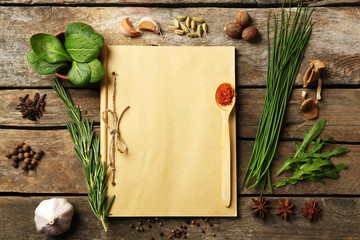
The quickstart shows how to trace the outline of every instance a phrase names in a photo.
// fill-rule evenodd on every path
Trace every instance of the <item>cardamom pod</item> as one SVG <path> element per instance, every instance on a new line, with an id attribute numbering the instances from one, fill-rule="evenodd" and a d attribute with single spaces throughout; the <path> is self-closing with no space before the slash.
<path id="1" fill-rule="evenodd" d="M 193 17 L 193 20 L 199 23 L 203 23 L 204 21 L 202 18 L 198 17 Z"/>
<path id="2" fill-rule="evenodd" d="M 175 33 L 179 35 L 183 35 L 186 33 L 182 30 L 175 30 Z"/>
<path id="3" fill-rule="evenodd" d="M 178 29 L 179 28 L 177 28 L 174 26 L 168 26 L 169 28 L 170 29 L 174 31 Z"/>
<path id="4" fill-rule="evenodd" d="M 203 24 L 199 24 L 197 28 L 197 34 L 200 36 L 198 37 L 202 37 L 203 32 L 202 25 Z"/>
<path id="5" fill-rule="evenodd" d="M 187 36 L 191 38 L 197 38 L 200 36 L 196 33 L 188 33 Z"/>
<path id="6" fill-rule="evenodd" d="M 187 33 L 189 32 L 188 28 L 182 23 L 180 23 L 180 26 L 183 31 Z"/>
<path id="7" fill-rule="evenodd" d="M 196 23 L 193 19 L 191 22 L 191 27 L 194 32 L 196 28 Z"/>
<path id="8" fill-rule="evenodd" d="M 176 18 L 180 21 L 182 21 L 186 20 L 187 16 L 177 16 Z"/>
<path id="9" fill-rule="evenodd" d="M 204 32 L 207 33 L 208 33 L 208 27 L 206 23 L 203 23 L 202 26 Z"/>
<path id="10" fill-rule="evenodd" d="M 191 27 L 190 22 L 191 24 L 191 20 L 190 17 L 187 17 L 185 22 L 187 27 L 190 28 Z"/>
<path id="11" fill-rule="evenodd" d="M 178 30 L 180 27 L 180 22 L 179 21 L 175 19 L 174 21 L 174 25 Z"/>

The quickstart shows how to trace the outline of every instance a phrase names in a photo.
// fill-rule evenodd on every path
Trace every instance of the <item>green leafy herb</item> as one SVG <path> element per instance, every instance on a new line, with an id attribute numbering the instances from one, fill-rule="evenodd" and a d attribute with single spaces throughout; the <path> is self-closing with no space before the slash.
<path id="1" fill-rule="evenodd" d="M 74 147 L 76 155 L 84 167 L 86 180 L 88 188 L 88 201 L 91 209 L 95 215 L 101 222 L 105 231 L 108 231 L 105 222 L 105 217 L 107 217 L 111 206 L 115 196 L 112 196 L 107 202 L 107 197 L 108 187 L 106 187 L 106 173 L 109 166 L 106 166 L 105 162 L 101 162 L 100 147 L 100 141 L 98 136 L 94 136 L 93 123 L 89 123 L 88 119 L 81 118 L 81 115 L 79 107 L 75 107 L 69 94 L 65 90 L 58 78 L 53 79 L 54 84 L 53 88 L 65 104 L 67 108 L 67 111 L 72 120 L 67 123 L 67 127 L 70 131 L 70 135 L 74 143 Z"/>
<path id="2" fill-rule="evenodd" d="M 102 35 L 94 32 L 94 33 L 91 34 L 90 38 L 96 42 L 99 46 L 101 48 L 103 47 L 104 43 L 104 39 Z"/>
<path id="3" fill-rule="evenodd" d="M 84 86 L 89 83 L 91 76 L 91 71 L 90 67 L 88 63 L 81 63 L 74 61 L 73 60 L 72 66 L 68 73 L 69 80 L 74 84 L 78 86 Z"/>
<path id="4" fill-rule="evenodd" d="M 30 51 L 27 56 L 27 59 L 31 67 L 38 73 L 44 75 L 48 75 L 56 73 L 58 70 L 64 67 L 68 67 L 68 63 L 66 62 L 54 63 L 50 63 L 44 60 L 39 58 L 33 51 Z"/>
<path id="5" fill-rule="evenodd" d="M 34 35 L 32 35 L 30 39 L 31 48 L 38 57 L 50 63 L 58 63 L 68 61 L 72 61 L 71 57 L 69 55 L 66 51 L 64 47 L 59 39 L 52 35 L 40 33 Z"/>
<path id="6" fill-rule="evenodd" d="M 292 89 L 297 74 L 311 34 L 312 29 L 311 16 L 312 12 L 307 8 L 303 9 L 300 2 L 290 25 L 291 13 L 291 3 L 287 14 L 282 6 L 280 26 L 278 31 L 278 21 L 274 13 L 274 28 L 273 45 L 270 52 L 269 26 L 270 14 L 269 12 L 267 27 L 268 51 L 267 80 L 267 87 L 264 105 L 255 140 L 253 151 L 246 170 L 241 188 L 247 185 L 251 179 L 255 178 L 255 182 L 250 188 L 258 186 L 263 189 L 268 185 L 272 193 L 270 178 L 270 167 L 271 163 L 276 156 L 276 150 L 285 111 Z"/>
<path id="7" fill-rule="evenodd" d="M 65 43 L 65 48 L 66 50 L 73 59 L 78 62 L 89 62 L 93 60 L 99 56 L 101 51 L 101 49 L 98 44 L 98 43 L 93 40 L 89 37 L 81 34 L 72 34 L 66 38 Z"/>
<path id="8" fill-rule="evenodd" d="M 90 67 L 91 73 L 90 83 L 98 82 L 99 81 L 105 77 L 105 70 L 102 64 L 98 59 L 94 59 L 94 60 L 88 63 L 89 67 Z"/>
<path id="9" fill-rule="evenodd" d="M 78 22 L 73 22 L 66 27 L 65 32 L 65 38 L 67 38 L 72 34 L 80 34 L 85 35 L 89 37 L 91 36 L 94 31 L 92 27 L 89 25 L 84 23 Z"/>
<path id="10" fill-rule="evenodd" d="M 341 176 L 337 173 L 342 170 L 347 166 L 344 162 L 335 166 L 329 159 L 333 156 L 351 151 L 347 148 L 339 148 L 332 150 L 325 154 L 322 154 L 321 151 L 325 142 L 335 143 L 334 139 L 329 137 L 322 140 L 319 136 L 325 127 L 326 119 L 322 119 L 314 124 L 313 128 L 309 132 L 305 131 L 304 136 L 303 143 L 299 146 L 295 144 L 297 150 L 294 156 L 288 159 L 285 163 L 276 173 L 278 175 L 287 170 L 293 171 L 293 175 L 290 177 L 276 182 L 273 186 L 279 187 L 288 184 L 296 184 L 297 182 L 302 180 L 317 181 L 323 182 L 323 178 L 338 178 Z M 307 151 L 306 151 L 310 145 L 312 147 Z M 313 141 L 316 137 L 317 141 Z"/>

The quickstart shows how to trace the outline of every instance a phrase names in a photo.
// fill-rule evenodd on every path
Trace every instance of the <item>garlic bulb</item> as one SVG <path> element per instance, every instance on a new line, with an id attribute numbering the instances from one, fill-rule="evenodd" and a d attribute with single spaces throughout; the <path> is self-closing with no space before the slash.
<path id="1" fill-rule="evenodd" d="M 35 211 L 35 215 L 34 220 L 38 231 L 52 236 L 57 236 L 69 230 L 71 223 L 74 210 L 73 206 L 65 199 L 61 198 L 53 198 L 51 199 L 42 201 L 38 206 Z"/>

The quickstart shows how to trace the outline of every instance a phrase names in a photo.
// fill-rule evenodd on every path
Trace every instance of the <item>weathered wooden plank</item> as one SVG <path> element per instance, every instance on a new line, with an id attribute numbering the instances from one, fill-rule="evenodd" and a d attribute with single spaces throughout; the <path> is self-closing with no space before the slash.
<path id="1" fill-rule="evenodd" d="M 75 158 L 72 141 L 67 130 L 22 130 L 2 129 L 0 132 L 1 137 L 0 142 L 0 167 L 2 170 L 0 173 L 0 192 L 50 193 L 86 193 L 86 187 L 84 173 L 81 163 Z M 294 186 L 288 186 L 273 190 L 277 194 L 360 194 L 360 190 L 358 185 L 360 162 L 360 145 L 349 145 L 337 144 L 329 146 L 324 151 L 338 147 L 347 147 L 352 150 L 345 155 L 333 158 L 333 163 L 339 163 L 343 162 L 347 164 L 349 168 L 341 172 L 342 177 L 337 180 L 327 180 L 326 184 L 318 183 L 301 183 Z M 36 172 L 30 171 L 28 175 L 24 175 L 20 169 L 14 169 L 11 165 L 11 160 L 5 159 L 5 154 L 10 150 L 17 145 L 19 141 L 24 141 L 36 150 L 42 149 L 46 154 L 40 162 Z M 252 151 L 253 141 L 238 140 L 237 145 L 238 178 L 241 183 L 243 175 Z M 281 179 L 285 174 L 279 178 L 275 177 L 274 172 L 284 163 L 285 159 L 291 156 L 295 151 L 293 142 L 280 142 L 278 149 L 279 160 L 274 162 L 272 168 L 273 181 Z M 257 191 L 246 189 L 238 194 L 247 193 L 253 193 Z"/>
<path id="2" fill-rule="evenodd" d="M 331 239 L 335 240 L 346 239 L 358 239 L 360 235 L 358 224 L 360 220 L 360 197 L 348 198 L 320 197 L 313 198 L 303 197 L 292 197 L 291 202 L 295 204 L 296 216 L 290 216 L 289 220 L 286 222 L 276 215 L 268 216 L 265 221 L 253 216 L 251 210 L 252 202 L 250 197 L 242 197 L 238 199 L 239 213 L 237 218 L 210 218 L 208 223 L 198 218 L 190 218 L 200 223 L 200 228 L 190 224 L 187 230 L 189 239 L 216 239 L 220 240 L 231 239 L 283 239 L 285 235 L 287 239 Z M 184 218 L 160 218 L 159 222 L 164 223 L 162 227 L 152 223 L 152 229 L 148 228 L 146 218 L 110 218 L 107 222 L 109 230 L 104 232 L 100 223 L 95 217 L 88 206 L 86 197 L 64 197 L 74 205 L 75 212 L 71 228 L 68 232 L 61 235 L 60 239 L 128 239 L 132 240 L 143 239 L 166 239 L 173 229 L 186 222 Z M 0 197 L 1 216 L 0 221 L 0 239 L 49 239 L 45 235 L 37 233 L 33 219 L 35 209 L 39 203 L 50 197 Z M 316 223 L 310 223 L 298 213 L 305 203 L 309 203 L 314 199 L 322 209 L 322 215 Z M 139 221 L 143 222 L 145 232 L 138 232 L 134 229 L 129 228 L 129 224 L 135 224 Z M 271 212 L 275 213 L 278 197 L 269 197 L 272 207 Z M 202 228 L 210 228 L 205 234 L 200 233 Z M 212 232 L 216 233 L 216 238 L 211 237 Z M 159 236 L 160 231 L 164 233 L 164 237 Z M 209 226 L 209 222 L 213 224 L 213 228 Z M 281 196 L 280 200 L 287 199 Z"/>
<path id="3" fill-rule="evenodd" d="M 64 127 L 69 119 L 63 104 L 53 90 L 49 89 L 27 89 L 23 90 L 0 90 L 0 102 L 6 103 L 0 107 L 3 113 L 0 117 L 0 126 L 13 127 Z M 360 109 L 354 106 L 360 105 L 360 89 L 325 89 L 323 92 L 323 99 L 320 103 L 320 114 L 319 118 L 326 118 L 328 122 L 324 132 L 325 135 L 334 137 L 337 141 L 355 142 L 360 143 L 360 134 L 358 130 L 360 126 L 358 119 L 360 119 Z M 265 93 L 265 89 L 246 89 L 240 88 L 238 93 L 237 112 L 237 136 L 241 138 L 255 138 L 257 128 L 264 100 Z M 294 89 L 293 94 L 288 106 L 284 123 L 282 138 L 293 139 L 300 139 L 306 129 L 310 129 L 315 121 L 305 119 L 299 110 L 301 103 L 301 93 L 302 89 Z M 44 115 L 40 120 L 35 122 L 22 118 L 20 112 L 15 108 L 19 101 L 18 97 L 29 93 L 32 98 L 35 92 L 42 94 L 47 93 L 47 103 Z M 96 89 L 83 90 L 70 90 L 70 93 L 76 105 L 80 105 L 84 116 L 93 121 L 99 122 L 99 91 Z M 314 89 L 307 89 L 310 97 L 315 97 L 316 94 Z"/>
<path id="4" fill-rule="evenodd" d="M 173 0 L 152 0 L 154 1 L 136 0 L 125 1 L 119 0 L 70 0 L 56 0 L 49 2 L 49 0 L 2 0 L 1 3 L 4 4 L 10 4 L 33 5 L 39 4 L 48 5 L 77 5 L 117 5 L 121 6 L 125 5 L 127 6 L 132 5 L 136 6 L 159 5 L 166 7 L 167 6 L 210 6 L 212 5 L 217 6 L 230 5 L 238 7 L 242 6 L 246 7 L 253 6 L 258 6 L 262 7 L 267 6 L 278 6 L 282 4 L 283 0 L 244 0 L 240 1 L 236 0 L 209 0 L 205 1 L 197 0 L 181 0 L 177 1 Z M 302 2 L 304 5 L 317 6 L 330 6 L 334 5 L 338 6 L 351 4 L 352 5 L 360 4 L 360 1 L 356 0 L 306 0 Z M 286 0 L 284 2 L 289 4 L 290 0 Z M 299 1 L 293 0 L 292 3 L 294 4 Z"/>
<path id="5" fill-rule="evenodd" d="M 191 46 L 204 45 L 208 46 L 229 45 L 235 45 L 237 50 L 236 66 L 238 86 L 265 86 L 266 74 L 267 45 L 266 40 L 266 25 L 268 9 L 247 9 L 253 19 L 253 23 L 259 30 L 262 36 L 261 42 L 253 45 L 242 40 L 231 39 L 223 33 L 224 26 L 227 22 L 234 21 L 235 15 L 241 9 L 231 8 L 160 8 L 124 7 L 126 8 L 109 7 L 0 7 L 0 24 L 2 28 L 0 35 L 0 41 L 3 46 L 0 50 L 0 87 L 43 87 L 50 86 L 49 77 L 40 76 L 31 70 L 26 60 L 26 55 L 30 48 L 29 39 L 32 34 L 42 32 L 53 34 L 65 28 L 70 22 L 77 21 L 87 22 L 93 26 L 95 30 L 104 35 L 107 44 L 132 45 L 160 45 Z M 360 46 L 360 31 L 356 31 L 356 23 L 360 22 L 360 16 L 358 7 L 341 7 L 337 8 L 317 8 L 312 16 L 315 23 L 313 33 L 295 85 L 301 85 L 301 79 L 310 62 L 315 59 L 320 59 L 328 66 L 323 78 L 324 85 L 348 85 L 360 83 L 360 53 L 357 46 Z M 192 39 L 174 34 L 166 27 L 171 24 L 174 17 L 181 14 L 204 17 L 209 26 L 209 33 L 198 39 Z M 150 15 L 156 18 L 162 27 L 163 35 L 159 36 L 149 32 L 140 37 L 133 39 L 126 38 L 118 31 L 121 18 L 128 15 L 133 23 L 145 15 Z M 274 9 L 273 12 L 279 12 L 279 9 Z"/>

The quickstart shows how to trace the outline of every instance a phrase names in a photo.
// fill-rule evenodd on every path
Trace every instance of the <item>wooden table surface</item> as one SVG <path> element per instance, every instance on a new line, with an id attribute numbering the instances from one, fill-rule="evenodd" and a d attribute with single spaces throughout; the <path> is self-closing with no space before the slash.
<path id="1" fill-rule="evenodd" d="M 53 34 L 64 29 L 69 22 L 77 21 L 86 22 L 105 37 L 106 44 L 132 45 L 203 46 L 236 45 L 237 108 L 237 160 L 239 185 L 250 156 L 264 99 L 266 79 L 266 23 L 268 11 L 279 12 L 279 0 L 208 0 L 153 1 L 139 0 L 83 0 L 79 1 L 59 0 L 0 0 L 0 99 L 1 103 L 0 128 L 0 168 L 0 239 L 48 239 L 45 235 L 36 232 L 33 219 L 35 207 L 43 200 L 53 197 L 64 197 L 72 203 L 76 210 L 70 231 L 56 239 L 152 239 L 166 239 L 173 228 L 185 222 L 185 218 L 160 218 L 163 226 L 156 224 L 150 229 L 146 226 L 143 234 L 128 227 L 139 221 L 146 222 L 147 218 L 112 218 L 107 221 L 110 231 L 104 232 L 101 225 L 89 208 L 86 195 L 87 191 L 83 169 L 79 161 L 75 158 L 72 142 L 65 125 L 69 118 L 63 104 L 52 89 L 51 76 L 40 76 L 32 70 L 26 60 L 26 55 L 30 48 L 29 39 L 31 35 L 40 32 Z M 325 183 L 302 182 L 298 184 L 275 189 L 273 195 L 266 191 L 246 189 L 238 194 L 238 218 L 209 218 L 214 225 L 204 234 L 195 226 L 189 226 L 188 239 L 213 239 L 210 233 L 215 232 L 218 239 L 360 239 L 360 33 L 360 0 L 312 0 L 305 3 L 316 8 L 313 14 L 314 28 L 287 110 L 278 149 L 279 159 L 272 164 L 272 179 L 277 180 L 274 173 L 294 151 L 294 141 L 302 139 L 303 132 L 313 126 L 314 121 L 306 120 L 299 111 L 301 102 L 302 78 L 311 60 L 320 59 L 326 64 L 326 71 L 323 77 L 323 99 L 320 103 L 320 118 L 326 118 L 328 122 L 322 136 L 332 136 L 338 143 L 326 148 L 347 147 L 352 151 L 331 160 L 335 163 L 345 162 L 349 167 L 341 172 L 341 178 L 336 180 L 325 179 Z M 314 200 L 322 207 L 322 215 L 317 223 L 310 223 L 298 213 L 287 222 L 272 214 L 264 221 L 253 216 L 250 209 L 252 197 L 258 197 L 260 193 L 270 199 L 274 213 L 277 200 L 290 198 L 296 205 L 295 211 L 299 212 L 305 203 Z M 42 148 L 46 154 L 36 172 L 25 175 L 13 168 L 5 156 L 8 149 L 12 148 L 21 140 L 36 149 Z M 262 38 L 259 43 L 253 44 L 227 37 L 223 32 L 225 23 L 233 21 L 237 12 L 245 8 L 252 17 L 253 23 L 260 31 Z M 99 129 L 99 85 L 77 88 L 65 82 L 75 103 L 81 106 L 83 116 L 95 121 L 97 133 Z M 209 25 L 209 33 L 198 39 L 191 39 L 174 35 L 167 27 L 177 15 L 202 16 Z M 159 36 L 148 32 L 141 37 L 130 39 L 120 35 L 119 26 L 121 18 L 126 15 L 134 22 L 144 15 L 151 15 L 161 24 L 163 35 Z M 48 94 L 45 116 L 39 121 L 35 122 L 22 118 L 20 112 L 15 109 L 19 97 L 29 93 L 31 97 L 36 92 Z M 201 223 L 201 229 L 210 226 L 203 218 L 190 218 Z M 308 89 L 310 96 L 315 97 L 315 88 Z M 166 236 L 159 237 L 161 230 Z"/>

